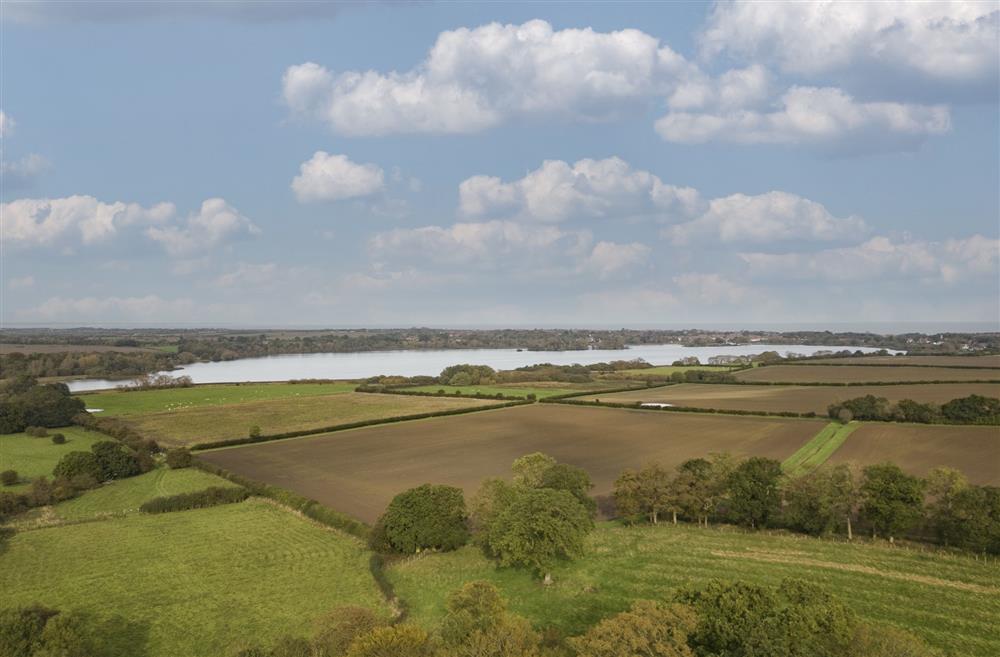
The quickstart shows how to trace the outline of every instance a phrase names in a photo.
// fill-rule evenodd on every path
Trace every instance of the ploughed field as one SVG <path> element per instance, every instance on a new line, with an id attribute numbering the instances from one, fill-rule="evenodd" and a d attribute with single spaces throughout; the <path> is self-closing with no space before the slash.
<path id="1" fill-rule="evenodd" d="M 993 367 L 1000 368 L 1000 355 L 950 356 L 942 356 L 906 355 L 904 356 L 880 356 L 836 358 L 811 360 L 810 362 L 819 363 L 842 364 L 910 365 L 935 366 L 980 367 Z"/>
<path id="2" fill-rule="evenodd" d="M 890 423 L 863 423 L 827 461 L 834 464 L 850 462 L 866 465 L 891 461 L 912 474 L 925 475 L 934 467 L 945 466 L 961 470 L 973 484 L 1000 486 L 1000 428 L 993 426 L 920 425 Z"/>
<path id="3" fill-rule="evenodd" d="M 986 369 L 902 366 L 896 367 L 888 367 L 856 365 L 852 366 L 822 365 L 774 365 L 739 371 L 734 374 L 737 380 L 748 382 L 767 383 L 829 383 L 833 384 L 854 383 L 921 382 L 946 381 L 953 382 L 976 381 L 1000 381 L 1000 369 Z"/>
<path id="4" fill-rule="evenodd" d="M 426 482 L 459 486 L 471 495 L 486 477 L 508 476 L 510 464 L 518 457 L 538 450 L 588 471 L 595 484 L 593 495 L 608 494 L 621 470 L 656 460 L 671 468 L 689 458 L 708 456 L 710 452 L 728 451 L 737 456 L 762 456 L 784 461 L 824 427 L 826 421 L 754 417 L 734 417 L 545 404 L 539 404 L 344 431 L 200 453 L 198 457 L 249 478 L 281 486 L 371 523 L 375 521 L 395 494 Z"/>
<path id="5" fill-rule="evenodd" d="M 553 625 L 568 634 L 578 634 L 600 619 L 628 608 L 634 599 L 668 599 L 678 587 L 703 585 L 713 578 L 777 585 L 784 578 L 801 578 L 817 584 L 836 595 L 866 620 L 895 625 L 916 633 L 949 654 L 976 657 L 996 657 L 1000 652 L 1000 563 L 977 560 L 971 555 L 932 554 L 923 550 L 816 539 L 803 536 L 748 533 L 730 527 L 704 529 L 688 524 L 626 527 L 613 523 L 601 523 L 585 542 L 585 556 L 571 562 L 561 562 L 552 569 L 554 584 L 542 587 L 526 570 L 497 568 L 471 545 L 454 552 L 415 556 L 393 564 L 387 572 L 397 594 L 406 602 L 413 622 L 430 627 L 444 615 L 446 594 L 467 581 L 482 579 L 494 582 L 505 596 L 512 611 L 525 616 L 537 626 Z"/>
<path id="6" fill-rule="evenodd" d="M 829 405 L 865 395 L 883 397 L 892 402 L 909 399 L 923 403 L 933 402 L 939 404 L 974 394 L 1000 399 L 1000 384 L 961 383 L 957 384 L 923 384 L 880 386 L 753 386 L 722 384 L 680 384 L 609 394 L 596 394 L 581 399 L 618 403 L 648 402 L 667 403 L 677 406 L 762 412 L 777 412 L 788 411 L 801 413 L 814 412 L 825 415 Z"/>
<path id="7" fill-rule="evenodd" d="M 435 412 L 493 405 L 496 401 L 475 399 L 344 392 L 336 394 L 289 397 L 259 401 L 190 407 L 155 413 L 125 415 L 120 418 L 145 436 L 168 445 L 191 445 L 206 442 L 247 437 L 251 426 L 259 426 L 262 435 L 317 429 L 356 422 Z M 123 395 L 144 394 L 136 392 Z"/>

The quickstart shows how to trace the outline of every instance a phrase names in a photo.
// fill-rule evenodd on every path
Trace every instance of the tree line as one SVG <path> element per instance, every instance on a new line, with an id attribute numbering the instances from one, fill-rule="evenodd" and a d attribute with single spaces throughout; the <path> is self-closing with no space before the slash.
<path id="1" fill-rule="evenodd" d="M 886 398 L 873 395 L 867 395 L 832 404 L 828 408 L 828 414 L 830 418 L 844 422 L 853 420 L 890 421 L 922 423 L 937 423 L 995 425 L 1000 424 L 1000 399 L 973 394 L 966 397 L 954 399 L 943 404 L 921 403 L 906 398 L 892 404 Z"/>

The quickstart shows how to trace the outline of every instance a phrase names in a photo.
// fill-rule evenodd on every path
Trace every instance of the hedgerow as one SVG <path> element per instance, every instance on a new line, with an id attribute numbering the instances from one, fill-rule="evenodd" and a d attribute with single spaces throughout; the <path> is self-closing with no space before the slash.
<path id="1" fill-rule="evenodd" d="M 139 508 L 140 512 L 151 514 L 171 512 L 202 508 L 241 502 L 247 499 L 251 493 L 245 488 L 219 487 L 210 487 L 205 490 L 168 496 L 156 497 L 142 504 Z"/>

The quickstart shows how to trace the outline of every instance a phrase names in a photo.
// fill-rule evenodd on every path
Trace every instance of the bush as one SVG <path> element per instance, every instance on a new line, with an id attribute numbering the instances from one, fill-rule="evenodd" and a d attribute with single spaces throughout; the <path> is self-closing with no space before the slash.
<path id="1" fill-rule="evenodd" d="M 426 549 L 454 550 L 468 542 L 469 534 L 466 524 L 467 512 L 462 490 L 451 486 L 424 484 L 395 496 L 378 522 L 373 533 L 372 545 L 376 548 L 411 554 Z"/>
<path id="2" fill-rule="evenodd" d="M 66 438 L 64 434 L 60 433 L 56 433 L 51 436 L 51 442 L 56 445 L 61 445 L 66 443 Z"/>
<path id="3" fill-rule="evenodd" d="M 63 456 L 55 467 L 53 471 L 54 476 L 61 478 L 70 479 L 80 476 L 88 476 L 98 481 L 102 480 L 102 473 L 100 465 L 94 454 L 90 452 L 75 451 L 67 453 Z"/>
<path id="4" fill-rule="evenodd" d="M 35 426 L 27 426 L 24 431 L 27 435 L 34 437 L 44 437 L 48 436 L 48 432 L 45 427 Z"/>
<path id="5" fill-rule="evenodd" d="M 112 441 L 104 441 L 94 444 L 91 448 L 101 472 L 101 478 L 106 481 L 122 479 L 134 476 L 141 473 L 141 467 L 134 453 L 130 452 L 125 446 L 120 443 Z"/>
<path id="6" fill-rule="evenodd" d="M 12 486 L 17 484 L 19 480 L 19 476 L 17 472 L 13 469 L 9 469 L 0 473 L 0 484 L 7 486 Z"/>
<path id="7" fill-rule="evenodd" d="M 166 453 L 166 463 L 169 468 L 174 469 L 186 468 L 191 466 L 192 462 L 192 457 L 190 451 L 185 448 L 170 449 Z"/>
<path id="8" fill-rule="evenodd" d="M 249 497 L 250 492 L 244 488 L 233 488 L 211 487 L 201 491 L 154 498 L 142 504 L 139 508 L 141 512 L 150 514 L 170 512 L 209 507 L 226 504 L 242 502 Z"/>
<path id="9" fill-rule="evenodd" d="M 261 430 L 258 425 L 254 425 L 249 428 L 248 435 L 249 439 L 257 439 L 261 437 Z"/>

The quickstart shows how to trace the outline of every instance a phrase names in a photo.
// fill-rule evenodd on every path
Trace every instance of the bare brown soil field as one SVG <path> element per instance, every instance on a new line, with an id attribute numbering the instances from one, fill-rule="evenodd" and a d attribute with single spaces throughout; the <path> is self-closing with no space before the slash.
<path id="1" fill-rule="evenodd" d="M 733 375 L 739 380 L 753 382 L 816 383 L 848 383 L 962 381 L 991 381 L 1000 380 L 1000 370 L 986 369 L 908 367 L 825 366 L 820 365 L 776 365 L 740 371 Z"/>
<path id="2" fill-rule="evenodd" d="M 1000 367 L 1000 355 L 958 356 L 927 356 L 915 355 L 913 356 L 883 356 L 818 359 L 810 362 L 818 363 L 843 364 L 851 364 L 904 365 L 908 364 L 915 365 L 982 367 Z"/>
<path id="3" fill-rule="evenodd" d="M 15 353 L 29 354 L 36 353 L 61 353 L 65 352 L 82 353 L 115 352 L 156 352 L 156 349 L 140 347 L 122 347 L 106 345 L 84 345 L 62 344 L 0 344 L 0 355 L 7 355 Z"/>
<path id="4" fill-rule="evenodd" d="M 486 407 L 501 403 L 495 400 L 361 393 L 341 393 L 329 395 L 285 398 L 240 403 L 193 407 L 155 413 L 121 416 L 121 420 L 137 429 L 143 435 L 169 445 L 189 445 L 213 441 L 246 437 L 251 426 L 258 426 L 263 435 L 268 435 L 322 428 L 362 421 L 473 407 Z"/>
<path id="5" fill-rule="evenodd" d="M 751 417 L 731 417 L 543 404 L 537 404 L 457 416 L 435 418 L 199 453 L 199 457 L 249 478 L 286 488 L 372 523 L 396 493 L 427 482 L 459 486 L 471 495 L 486 477 L 508 477 L 510 465 L 517 457 L 539 450 L 587 470 L 595 483 L 594 495 L 608 494 L 621 470 L 656 460 L 671 468 L 689 458 L 706 456 L 711 452 L 728 451 L 737 456 L 765 456 L 783 461 L 826 425 L 824 421 Z"/>
<path id="6" fill-rule="evenodd" d="M 924 403 L 941 403 L 975 394 L 1000 399 L 1000 384 L 959 383 L 955 384 L 924 384 L 881 386 L 755 386 L 716 384 L 681 384 L 609 394 L 595 394 L 581 399 L 620 403 L 643 402 L 668 403 L 676 406 L 764 412 L 814 412 L 825 415 L 829 405 L 869 394 L 886 398 L 891 402 L 908 399 Z"/>
<path id="7" fill-rule="evenodd" d="M 890 461 L 911 473 L 921 475 L 938 466 L 952 467 L 962 471 L 972 483 L 983 485 L 1000 485 L 1000 427 L 986 427 L 935 425 L 911 425 L 884 423 L 866 423 L 850 435 L 844 445 L 830 457 L 828 463 L 855 463 L 866 465 Z"/>

